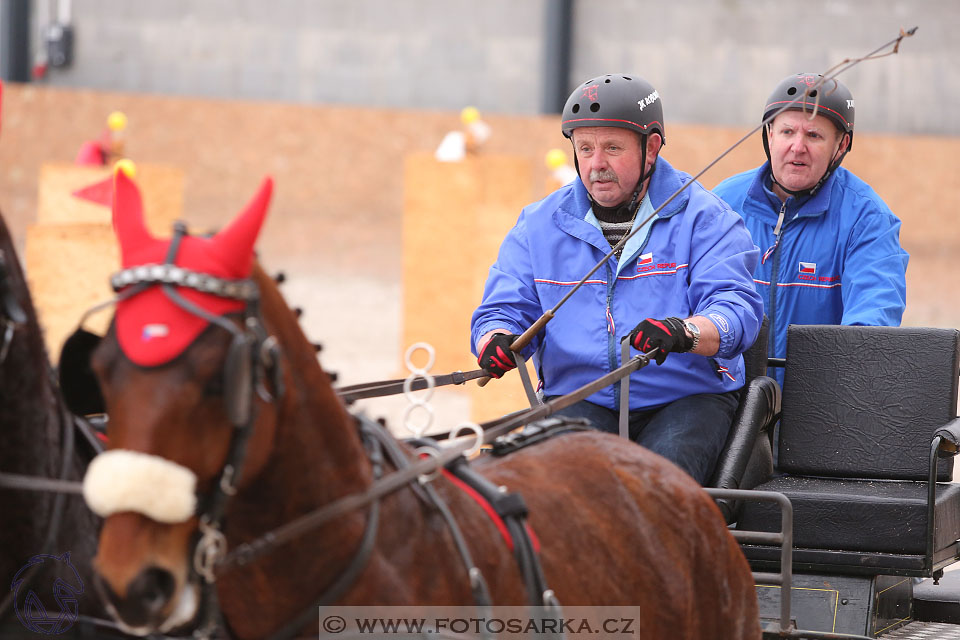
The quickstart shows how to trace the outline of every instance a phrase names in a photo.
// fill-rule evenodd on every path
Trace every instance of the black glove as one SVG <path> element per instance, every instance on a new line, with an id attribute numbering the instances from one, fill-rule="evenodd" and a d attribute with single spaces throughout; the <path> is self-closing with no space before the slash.
<path id="1" fill-rule="evenodd" d="M 669 317 L 661 320 L 648 318 L 639 323 L 629 335 L 630 344 L 639 351 L 646 352 L 658 348 L 659 350 L 655 357 L 657 364 L 663 364 L 669 352 L 687 352 L 693 347 L 693 339 L 687 336 L 683 320 L 677 317 Z"/>
<path id="2" fill-rule="evenodd" d="M 497 333 L 492 336 L 483 347 L 478 358 L 479 365 L 493 378 L 499 379 L 503 374 L 517 366 L 514 353 L 510 350 L 510 346 L 519 336 L 512 334 Z"/>

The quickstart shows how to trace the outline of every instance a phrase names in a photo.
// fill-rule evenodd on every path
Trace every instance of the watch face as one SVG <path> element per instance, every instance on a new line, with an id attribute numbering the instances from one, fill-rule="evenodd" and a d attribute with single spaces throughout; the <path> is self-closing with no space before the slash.
<path id="1" fill-rule="evenodd" d="M 692 337 L 692 344 L 690 347 L 691 350 L 695 349 L 698 347 L 700 336 L 700 331 L 698 326 L 691 322 L 685 320 L 684 324 L 687 329 Z"/>

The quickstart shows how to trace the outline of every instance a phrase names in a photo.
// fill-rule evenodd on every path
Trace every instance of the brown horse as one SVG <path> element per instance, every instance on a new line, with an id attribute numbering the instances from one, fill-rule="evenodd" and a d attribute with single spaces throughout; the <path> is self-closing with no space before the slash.
<path id="1" fill-rule="evenodd" d="M 135 188 L 118 174 L 114 218 L 126 267 L 162 261 L 192 271 L 202 263 L 220 282 L 249 276 L 257 291 L 255 314 L 233 308 L 223 316 L 233 329 L 212 320 L 211 294 L 192 291 L 185 280 L 164 275 L 118 278 L 115 283 L 130 303 L 163 285 L 190 298 L 208 321 L 186 330 L 174 320 L 191 312 L 157 296 L 139 309 L 118 307 L 114 323 L 92 359 L 109 412 L 110 454 L 118 452 L 114 473 L 88 474 L 91 496 L 106 517 L 95 564 L 107 599 L 128 627 L 143 633 L 189 623 L 197 610 L 199 580 L 193 561 L 203 503 L 222 481 L 225 464 L 231 466 L 239 423 L 250 428 L 240 480 L 226 502 L 225 537 L 230 549 L 252 540 L 322 506 L 369 489 L 376 474 L 355 420 L 338 397 L 276 285 L 258 266 L 246 266 L 267 204 L 264 191 L 231 226 L 212 238 L 178 237 L 179 249 L 146 233 Z M 645 638 L 760 638 L 754 582 L 747 564 L 715 505 L 692 479 L 661 457 L 607 434 L 582 432 L 561 436 L 501 458 L 482 460 L 475 468 L 495 483 L 522 493 L 529 508 L 529 522 L 539 539 L 544 578 L 563 605 L 623 605 L 636 607 L 638 635 Z M 456 605 L 474 602 L 469 578 L 447 524 L 413 482 L 382 498 L 375 544 L 361 572 L 336 601 L 341 605 Z M 369 512 L 361 507 L 270 551 L 250 564 L 222 569 L 215 588 L 227 628 L 239 638 L 266 638 L 300 614 L 348 568 L 364 534 Z M 487 513 L 461 489 L 441 475 L 432 484 L 456 518 L 475 563 L 486 580 L 494 604 L 524 605 L 527 598 L 516 562 Z M 235 417 L 238 336 L 255 323 L 264 329 L 256 344 L 274 345 L 276 375 L 252 374 L 251 418 Z M 180 482 L 181 475 L 193 476 L 202 506 L 196 510 L 181 491 L 182 504 L 169 511 L 156 502 L 179 502 L 166 485 Z M 177 342 L 176 348 L 144 346 L 136 340 L 159 317 L 165 318 L 162 333 Z M 231 254 L 240 254 L 238 269 L 228 268 L 210 257 Z M 317 634 L 316 608 L 303 633 Z M 125 477 L 139 478 L 144 486 L 121 487 Z M 406 457 L 415 459 L 411 448 L 400 445 Z"/>

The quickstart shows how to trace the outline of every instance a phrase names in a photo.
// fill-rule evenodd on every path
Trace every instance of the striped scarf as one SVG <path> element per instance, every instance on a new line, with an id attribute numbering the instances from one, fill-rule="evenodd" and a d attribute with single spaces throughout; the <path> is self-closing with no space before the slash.
<path id="1" fill-rule="evenodd" d="M 617 207 L 604 207 L 594 202 L 592 208 L 606 240 L 613 248 L 632 228 L 635 211 L 631 214 L 624 205 Z M 619 261 L 622 251 L 622 246 L 615 254 Z"/>

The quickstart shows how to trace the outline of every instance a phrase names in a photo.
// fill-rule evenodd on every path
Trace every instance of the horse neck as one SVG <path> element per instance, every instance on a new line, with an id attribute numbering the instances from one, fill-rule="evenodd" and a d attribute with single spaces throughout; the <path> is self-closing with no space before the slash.
<path id="1" fill-rule="evenodd" d="M 42 333 L 21 266 L 6 225 L 0 216 L 0 248 L 5 254 L 7 277 L 0 285 L 1 295 L 10 295 L 27 315 L 27 321 L 20 325 L 0 324 L 0 345 L 5 343 L 10 329 L 8 350 L 0 365 L 0 432 L 5 441 L 0 450 L 0 470 L 39 473 L 52 473 L 53 457 L 50 452 L 56 450 L 61 436 L 59 397 L 53 385 L 51 371 Z"/>
<path id="2" fill-rule="evenodd" d="M 286 390 L 276 406 L 276 427 L 271 451 L 263 469 L 245 493 L 249 506 L 271 504 L 277 508 L 269 526 L 277 526 L 294 516 L 346 495 L 363 490 L 371 482 L 370 466 L 353 419 L 334 391 L 329 376 L 321 369 L 313 347 L 303 333 L 295 316 L 283 300 L 274 282 L 258 266 L 253 273 L 261 292 L 261 309 L 268 332 L 275 336 L 281 348 Z M 254 526 L 262 527 L 268 515 L 264 514 Z"/>
<path id="3" fill-rule="evenodd" d="M 0 471 L 49 476 L 54 473 L 58 461 L 55 452 L 59 451 L 61 436 L 61 418 L 58 408 L 58 397 L 52 383 L 48 359 L 41 331 L 18 256 L 2 217 L 0 217 L 0 249 L 5 254 L 6 278 L 0 284 L 0 295 L 11 297 L 27 315 L 27 321 L 20 325 L 11 325 L 3 313 L 6 322 L 0 323 L 0 345 L 5 344 L 9 336 L 6 354 L 0 364 L 0 434 L 4 445 L 0 447 Z M 0 495 L 2 501 L 14 500 L 38 502 L 36 494 L 30 499 L 8 493 Z"/>
<path id="4" fill-rule="evenodd" d="M 65 461 L 64 425 L 68 418 L 54 384 L 42 332 L 18 257 L 4 221 L 0 215 L 0 247 L 6 258 L 7 276 L 0 289 L 12 295 L 28 318 L 26 322 L 14 328 L 6 355 L 0 363 L 0 451 L 0 471 L 58 479 L 67 463 L 66 480 L 80 480 L 83 472 L 81 459 L 77 454 Z M 55 494 L 0 489 L 0 510 L 4 515 L 4 526 L 0 527 L 0 575 L 9 577 L 32 556 L 44 552 L 58 555 L 70 551 L 75 566 L 86 584 L 91 575 L 89 564 L 94 552 L 96 523 L 95 518 L 77 497 L 61 496 L 58 500 Z M 55 512 L 59 512 L 58 534 L 51 548 L 44 549 Z M 93 595 L 93 589 L 85 591 L 83 612 L 99 611 L 88 597 Z M 0 345 L 6 340 L 7 325 L 0 323 Z M 77 441 L 75 451 L 83 445 Z"/>

